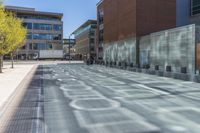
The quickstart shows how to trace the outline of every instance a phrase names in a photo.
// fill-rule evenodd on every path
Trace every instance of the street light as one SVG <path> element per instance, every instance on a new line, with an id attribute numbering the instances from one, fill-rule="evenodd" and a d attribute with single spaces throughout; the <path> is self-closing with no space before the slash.
<path id="1" fill-rule="evenodd" d="M 71 46 L 71 37 L 73 34 L 73 33 L 69 35 L 69 48 L 68 46 L 69 52 L 69 62 L 70 64 L 71 56 L 71 50 L 70 52 Z"/>

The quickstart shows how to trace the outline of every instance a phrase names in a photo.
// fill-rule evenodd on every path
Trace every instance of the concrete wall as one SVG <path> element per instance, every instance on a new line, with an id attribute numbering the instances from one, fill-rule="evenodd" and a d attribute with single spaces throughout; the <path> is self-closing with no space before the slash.
<path id="1" fill-rule="evenodd" d="M 142 37 L 139 39 L 139 45 L 140 43 L 139 47 L 140 51 L 139 49 L 140 53 L 140 64 L 143 68 L 144 65 L 150 64 L 150 58 L 151 44 L 151 40 L 149 35 Z"/>
<path id="2" fill-rule="evenodd" d="M 116 42 L 110 43 L 105 45 L 104 50 L 104 61 L 115 62 L 117 63 L 122 62 L 127 62 L 128 64 L 133 63 L 135 66 L 136 64 L 136 39 L 134 38 L 130 38 L 132 39 L 128 39 Z"/>
<path id="3" fill-rule="evenodd" d="M 194 74 L 195 72 L 195 44 L 196 46 L 195 37 L 195 25 L 188 25 L 190 26 L 186 26 L 169 30 L 151 34 L 151 50 L 150 63 L 152 67 L 156 65 L 159 65 L 161 70 L 165 70 L 166 66 L 171 66 L 173 72 L 179 72 L 181 71 L 181 67 L 187 67 L 187 71 Z"/>
<path id="4" fill-rule="evenodd" d="M 197 46 L 197 63 L 196 61 L 197 65 L 197 69 L 200 70 L 200 42 Z"/>
<path id="5" fill-rule="evenodd" d="M 104 61 L 113 62 L 122 62 L 133 63 L 135 66 L 136 64 L 137 55 L 136 50 L 136 43 L 138 42 L 139 44 L 139 52 L 140 66 L 143 67 L 143 65 L 147 65 L 147 64 L 151 66 L 151 69 L 155 69 L 155 65 L 159 65 L 159 70 L 162 71 L 166 71 L 166 66 L 171 66 L 172 70 L 172 72 L 176 73 L 180 73 L 181 71 L 181 67 L 186 67 L 188 73 L 195 74 L 195 60 L 196 56 L 195 55 L 195 46 L 197 42 L 200 42 L 200 29 L 199 27 L 195 27 L 195 25 L 189 25 L 187 26 L 181 27 L 163 31 L 154 33 L 146 36 L 144 36 L 138 39 L 139 41 L 136 41 L 136 38 L 132 38 L 112 43 L 107 44 L 104 48 Z M 198 59 L 197 63 L 198 63 L 200 62 L 199 58 L 200 54 L 199 49 L 200 49 L 198 44 Z M 199 63 L 198 65 L 200 67 Z"/>

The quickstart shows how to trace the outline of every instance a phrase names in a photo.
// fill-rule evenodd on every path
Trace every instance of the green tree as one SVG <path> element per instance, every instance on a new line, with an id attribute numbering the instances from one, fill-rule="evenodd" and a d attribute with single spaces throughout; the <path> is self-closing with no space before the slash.
<path id="1" fill-rule="evenodd" d="M 7 19 L 7 23 L 10 29 L 12 29 L 12 30 L 9 35 L 9 39 L 8 43 L 10 44 L 9 46 L 11 58 L 12 64 L 12 69 L 13 67 L 14 62 L 13 59 L 13 54 L 15 50 L 23 46 L 25 43 L 27 31 L 22 25 L 22 21 L 14 16 L 15 15 L 11 13 L 7 13 L 10 15 L 8 15 L 9 17 Z"/>
<path id="2" fill-rule="evenodd" d="M 2 73 L 3 56 L 3 55 L 9 52 L 9 48 L 7 47 L 9 47 L 6 42 L 7 42 L 9 32 L 9 28 L 6 21 L 7 16 L 3 7 L 1 5 L 0 10 L 0 73 Z"/>
<path id="3" fill-rule="evenodd" d="M 22 25 L 22 21 L 15 17 L 16 16 L 12 13 L 6 12 L 2 5 L 0 8 L 0 73 L 2 73 L 3 56 L 8 53 L 12 52 L 23 45 L 24 45 L 25 40 L 27 31 Z M 12 68 L 13 66 L 13 59 L 12 61 Z"/>

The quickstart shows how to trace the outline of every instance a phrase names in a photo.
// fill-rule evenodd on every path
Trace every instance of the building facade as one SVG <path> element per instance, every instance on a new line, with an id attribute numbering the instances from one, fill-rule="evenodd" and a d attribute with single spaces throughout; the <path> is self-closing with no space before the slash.
<path id="1" fill-rule="evenodd" d="M 75 48 L 76 40 L 74 39 L 63 39 L 63 50 L 65 59 L 75 59 Z"/>
<path id="2" fill-rule="evenodd" d="M 102 51 L 104 46 L 101 44 L 108 45 L 110 43 L 119 41 L 130 38 L 139 37 L 154 32 L 167 29 L 176 27 L 176 1 L 174 0 L 101 0 L 97 5 L 97 15 L 98 21 L 97 36 L 98 58 L 102 59 Z"/>
<path id="3" fill-rule="evenodd" d="M 22 19 L 24 27 L 26 27 L 28 31 L 27 36 L 26 45 L 16 51 L 17 56 L 21 59 L 31 59 L 40 58 L 43 52 L 46 53 L 54 53 L 51 51 L 55 51 L 61 53 L 62 53 L 63 49 L 63 44 L 62 46 L 63 40 L 63 24 L 62 20 L 63 14 L 61 13 L 57 13 L 43 12 L 37 11 L 33 8 L 16 7 L 10 6 L 5 6 L 6 10 L 15 13 L 17 17 Z M 53 55 L 49 55 L 50 59 L 55 57 Z"/>
<path id="4" fill-rule="evenodd" d="M 193 75 L 199 73 L 200 69 L 200 38 L 199 29 L 200 21 L 200 4 L 199 0 L 129 0 L 102 0 L 97 5 L 97 56 L 99 60 L 103 59 L 104 63 L 109 64 L 114 64 L 119 67 L 123 64 L 136 68 L 143 69 L 156 70 L 167 76 L 173 75 L 175 78 L 177 73 L 185 73 Z"/>
<path id="5" fill-rule="evenodd" d="M 96 48 L 95 44 L 96 39 L 96 35 L 97 21 L 95 20 L 89 20 L 87 21 L 72 33 L 74 34 L 76 41 L 75 49 L 76 53 L 76 57 L 81 60 L 86 60 L 88 58 L 94 58 L 92 59 L 96 58 Z"/>

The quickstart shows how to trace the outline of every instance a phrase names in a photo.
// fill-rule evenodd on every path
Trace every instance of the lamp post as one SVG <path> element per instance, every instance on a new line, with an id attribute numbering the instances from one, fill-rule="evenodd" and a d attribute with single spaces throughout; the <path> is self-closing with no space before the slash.
<path id="1" fill-rule="evenodd" d="M 90 27 L 89 32 L 89 36 L 88 34 L 89 42 L 89 61 L 91 61 L 91 41 L 90 43 L 91 35 L 91 31 L 92 31 Z"/>
<path id="2" fill-rule="evenodd" d="M 68 46 L 69 54 L 69 64 L 71 60 L 71 50 L 70 52 L 71 48 L 71 37 L 73 34 L 73 33 L 69 35 L 69 48 Z"/>
<path id="3" fill-rule="evenodd" d="M 70 51 L 71 39 L 70 35 L 71 36 L 70 34 L 69 39 L 69 44 L 67 45 L 69 45 L 68 49 L 69 53 L 68 51 L 69 57 L 69 64 L 71 59 L 70 53 L 71 55 Z"/>

